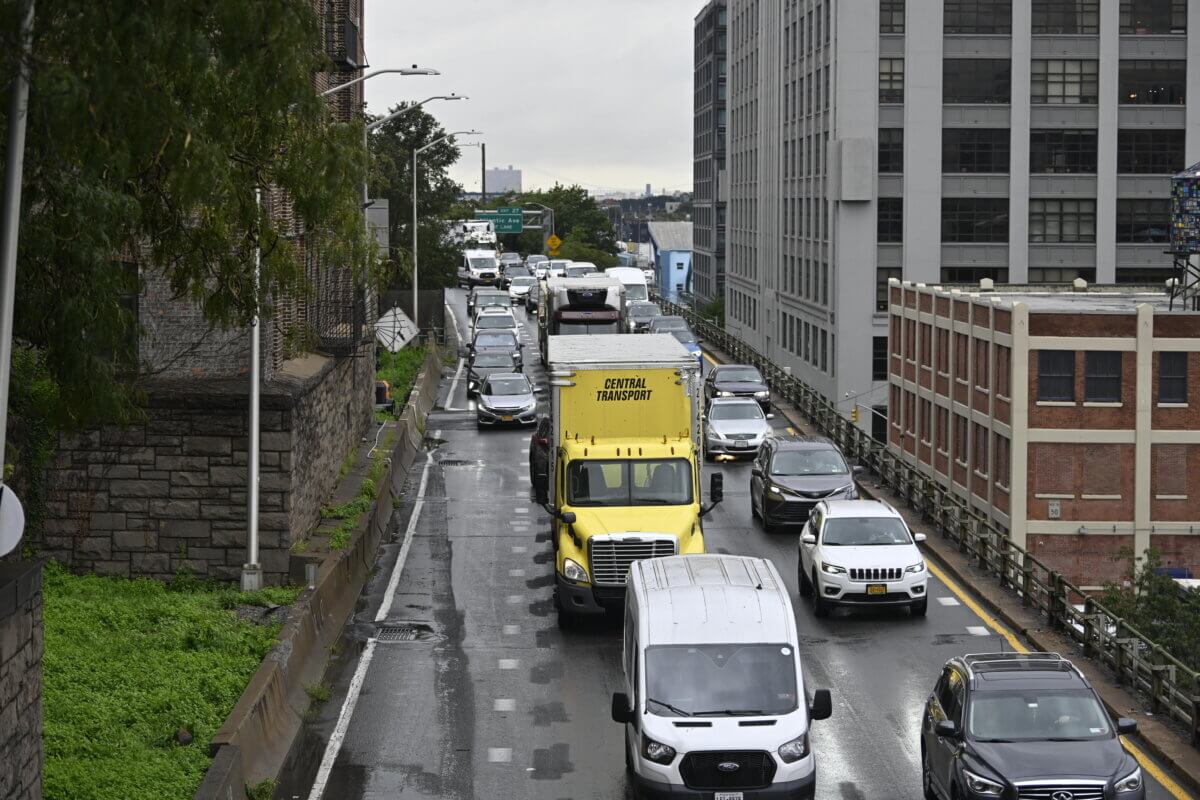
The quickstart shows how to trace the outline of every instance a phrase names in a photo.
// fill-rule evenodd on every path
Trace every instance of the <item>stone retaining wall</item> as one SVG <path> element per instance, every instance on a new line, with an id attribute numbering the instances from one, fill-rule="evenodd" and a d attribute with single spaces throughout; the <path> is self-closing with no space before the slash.
<path id="1" fill-rule="evenodd" d="M 42 600 L 42 560 L 0 563 L 0 797 L 10 800 L 37 800 L 41 799 L 42 743 L 42 674 L 43 636 Z"/>

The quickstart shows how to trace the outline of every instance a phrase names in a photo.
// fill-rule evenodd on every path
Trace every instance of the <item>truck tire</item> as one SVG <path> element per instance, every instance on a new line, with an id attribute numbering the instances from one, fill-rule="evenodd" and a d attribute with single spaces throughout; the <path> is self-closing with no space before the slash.
<path id="1" fill-rule="evenodd" d="M 565 608 L 556 590 L 554 597 L 554 603 L 557 625 L 560 630 L 567 631 L 571 630 L 575 628 L 575 616 Z"/>

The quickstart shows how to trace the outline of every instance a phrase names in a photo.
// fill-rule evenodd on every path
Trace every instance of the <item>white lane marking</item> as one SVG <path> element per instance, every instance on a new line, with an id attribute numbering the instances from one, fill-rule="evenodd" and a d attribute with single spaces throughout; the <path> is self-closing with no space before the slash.
<path id="1" fill-rule="evenodd" d="M 493 705 L 494 711 L 503 712 L 515 710 L 515 699 L 505 699 L 501 698 L 495 700 Z"/>
<path id="2" fill-rule="evenodd" d="M 507 603 L 509 604 L 516 605 L 522 603 L 524 600 L 524 595 L 509 595 L 507 598 Z"/>
<path id="3" fill-rule="evenodd" d="M 519 664 L 519 659 L 498 659 L 498 668 L 502 670 L 514 670 L 518 668 Z"/>
<path id="4" fill-rule="evenodd" d="M 523 507 L 519 507 L 514 509 L 514 513 L 521 514 L 528 514 L 530 509 Z"/>
<path id="5" fill-rule="evenodd" d="M 349 686 L 348 692 L 340 711 L 338 720 L 326 746 L 313 786 L 309 795 L 309 800 L 320 800 L 327 785 L 333 767 L 347 732 L 350 721 L 361 692 L 367 670 L 372 660 L 376 642 L 372 637 L 367 642 Z"/>
<path id="6" fill-rule="evenodd" d="M 520 577 L 524 577 L 526 571 L 522 569 L 510 569 L 508 572 L 509 577 L 519 578 Z"/>
<path id="7" fill-rule="evenodd" d="M 512 759 L 512 748 L 488 748 L 488 761 L 492 763 L 509 763 Z"/>
<path id="8" fill-rule="evenodd" d="M 518 477 L 518 480 L 522 482 L 531 482 L 529 476 L 526 475 L 522 475 Z"/>
<path id="9" fill-rule="evenodd" d="M 423 507 L 429 472 L 433 459 L 432 452 L 427 452 L 427 458 L 419 485 L 416 500 L 405 532 L 405 536 L 387 585 L 383 599 L 375 617 L 376 623 L 384 620 L 390 610 L 402 571 L 406 562 L 415 530 Z"/>
<path id="10" fill-rule="evenodd" d="M 957 606 L 961 605 L 957 599 L 953 597 L 945 596 L 947 597 L 940 597 L 936 598 L 938 603 L 944 606 Z"/>
<path id="11" fill-rule="evenodd" d="M 521 554 L 527 552 L 527 547 L 525 546 L 516 545 L 511 547 L 513 554 Z"/>
<path id="12" fill-rule="evenodd" d="M 516 624 L 507 624 L 503 626 L 503 633 L 506 635 L 519 635 L 521 631 L 520 625 Z"/>
<path id="13" fill-rule="evenodd" d="M 446 301 L 445 307 L 449 315 L 454 326 L 457 341 L 461 346 L 462 342 L 462 338 L 456 315 L 453 310 L 450 304 Z"/>
<path id="14" fill-rule="evenodd" d="M 459 358 L 458 365 L 454 377 L 451 384 L 444 409 L 448 411 L 455 411 L 460 410 L 453 405 L 454 396 L 458 382 L 459 381 L 464 363 L 464 359 Z"/>
<path id="15" fill-rule="evenodd" d="M 966 626 L 966 630 L 972 635 L 977 636 L 988 636 L 992 634 L 986 626 Z"/>

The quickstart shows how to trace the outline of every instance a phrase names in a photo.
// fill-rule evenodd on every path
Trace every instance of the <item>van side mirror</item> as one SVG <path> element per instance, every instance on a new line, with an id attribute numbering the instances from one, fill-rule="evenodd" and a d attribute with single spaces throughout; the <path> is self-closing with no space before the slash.
<path id="1" fill-rule="evenodd" d="M 1117 721 L 1117 732 L 1121 735 L 1131 735 L 1137 732 L 1137 721 L 1130 718 L 1119 718 Z"/>
<path id="2" fill-rule="evenodd" d="M 614 722 L 625 724 L 631 723 L 635 721 L 635 715 L 630 703 L 629 696 L 625 693 L 619 692 L 612 695 L 611 715 Z"/>
<path id="3" fill-rule="evenodd" d="M 819 689 L 814 692 L 813 700 L 810 709 L 810 716 L 812 720 L 825 720 L 832 716 L 832 705 L 830 693 L 828 689 Z"/>
<path id="4" fill-rule="evenodd" d="M 938 737 L 947 738 L 957 738 L 959 734 L 958 725 L 952 720 L 944 719 L 937 722 L 935 726 L 935 733 Z"/>
<path id="5" fill-rule="evenodd" d="M 715 473 L 710 476 L 710 488 L 709 493 L 711 502 L 715 505 L 723 501 L 723 483 L 724 477 L 722 473 Z"/>

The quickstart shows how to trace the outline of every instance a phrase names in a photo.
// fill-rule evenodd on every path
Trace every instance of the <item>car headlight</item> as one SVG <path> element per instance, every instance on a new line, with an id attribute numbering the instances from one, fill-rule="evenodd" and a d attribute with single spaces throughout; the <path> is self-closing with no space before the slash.
<path id="1" fill-rule="evenodd" d="M 1142 784 L 1142 774 L 1139 766 L 1131 773 L 1117 781 L 1114 786 L 1115 791 L 1119 793 L 1140 791 Z"/>
<path id="2" fill-rule="evenodd" d="M 782 745 L 778 749 L 778 753 L 781 759 L 786 763 L 793 763 L 803 758 L 809 754 L 809 747 L 808 734 L 806 733 Z"/>
<path id="3" fill-rule="evenodd" d="M 563 576 L 569 580 L 580 582 L 588 582 L 588 573 L 578 563 L 568 558 L 564 558 L 563 571 Z"/>
<path id="4" fill-rule="evenodd" d="M 923 572 L 925 569 L 925 564 L 923 560 L 908 566 L 903 570 L 907 574 L 911 573 L 915 574 Z"/>
<path id="5" fill-rule="evenodd" d="M 675 749 L 667 745 L 658 742 L 643 735 L 643 742 L 642 753 L 644 757 L 653 762 L 661 764 L 669 764 L 674 760 L 676 753 Z"/>
<path id="6" fill-rule="evenodd" d="M 852 495 L 856 494 L 856 485 L 852 483 L 838 488 L 831 494 L 838 495 Z M 851 499 L 855 499 L 852 496 Z"/>
<path id="7" fill-rule="evenodd" d="M 717 391 L 716 394 L 717 397 L 732 397 L 735 395 L 731 392 L 725 391 Z"/>
<path id="8" fill-rule="evenodd" d="M 759 391 L 754 393 L 755 398 L 764 399 L 769 398 L 769 391 Z"/>
<path id="9" fill-rule="evenodd" d="M 779 487 L 772 484 L 773 485 L 769 485 L 769 489 L 770 493 L 777 495 L 782 495 L 782 491 Z"/>
<path id="10" fill-rule="evenodd" d="M 1001 784 L 964 769 L 963 770 L 967 785 L 972 792 L 987 796 L 999 796 L 1004 788 Z"/>
<path id="11" fill-rule="evenodd" d="M 843 567 L 827 563 L 822 563 L 822 571 L 828 574 L 845 574 L 847 570 Z"/>

